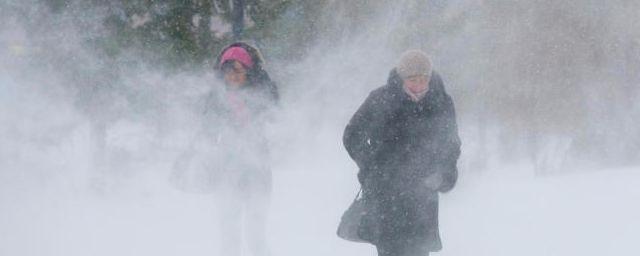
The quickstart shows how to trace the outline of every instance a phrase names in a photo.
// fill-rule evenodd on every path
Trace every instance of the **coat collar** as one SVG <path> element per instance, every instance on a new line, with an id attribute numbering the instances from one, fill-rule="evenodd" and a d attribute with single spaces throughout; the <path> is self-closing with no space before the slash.
<path id="1" fill-rule="evenodd" d="M 392 69 L 390 72 L 387 83 L 387 86 L 396 100 L 401 101 L 403 104 L 412 103 L 425 106 L 434 105 L 438 105 L 444 98 L 446 94 L 444 88 L 443 83 L 438 73 L 434 71 L 430 79 L 429 84 L 429 89 L 427 93 L 417 102 L 412 101 L 410 97 L 404 90 L 403 86 L 403 82 L 396 69 Z"/>

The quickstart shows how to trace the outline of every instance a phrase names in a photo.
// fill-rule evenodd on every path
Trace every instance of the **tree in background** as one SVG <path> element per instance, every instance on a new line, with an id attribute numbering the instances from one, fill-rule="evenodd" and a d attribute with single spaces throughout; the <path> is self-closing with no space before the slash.
<path id="1" fill-rule="evenodd" d="M 135 55 L 155 64 L 176 68 L 196 69 L 212 57 L 215 51 L 234 40 L 231 29 L 233 17 L 234 1 L 224 0 L 168 0 L 164 1 L 144 0 L 79 1 L 69 0 L 41 0 L 55 13 L 81 15 L 82 10 L 91 10 L 101 14 L 93 17 L 93 24 L 98 24 L 104 29 L 102 35 L 86 38 L 89 42 L 104 50 L 107 55 L 115 58 L 128 55 Z M 278 36 L 272 33 L 273 25 L 286 10 L 292 0 L 282 0 L 262 1 L 258 0 L 244 0 L 245 14 L 243 40 L 259 41 Z"/>
<path id="2" fill-rule="evenodd" d="M 305 0 L 246 0 L 244 39 L 258 45 L 269 60 L 280 60 L 274 64 L 303 60 L 311 49 L 317 50 L 321 55 L 337 46 L 349 45 L 354 37 L 381 34 L 373 40 L 383 42 L 378 48 L 399 51 L 412 47 L 423 47 L 436 54 L 444 76 L 451 80 L 451 93 L 459 102 L 459 115 L 466 128 L 477 124 L 478 158 L 488 159 L 486 145 L 494 143 L 505 159 L 518 159 L 525 156 L 535 159 L 548 136 L 571 137 L 571 155 L 589 159 L 607 159 L 611 163 L 637 160 L 640 139 L 633 122 L 640 114 L 640 109 L 635 102 L 638 96 L 640 42 L 635 11 L 640 6 L 634 1 L 618 0 L 606 5 L 591 1 L 548 1 L 503 3 L 473 0 L 442 1 L 436 0 L 365 1 Z M 59 71 L 70 79 L 69 85 L 76 87 L 83 102 L 114 102 L 113 98 L 120 98 L 139 109 L 159 109 L 145 91 L 150 89 L 122 85 L 118 78 L 122 67 L 137 67 L 128 63 L 145 63 L 168 70 L 203 70 L 216 52 L 232 40 L 232 22 L 233 0 L 128 0 L 35 0 L 25 1 L 8 0 L 1 3 L 1 10 L 11 13 L 25 25 L 34 39 L 22 52 L 40 52 L 36 61 Z M 81 33 L 58 33 L 59 25 L 73 23 Z M 70 46 L 64 42 L 69 37 L 76 37 L 83 47 Z M 82 50 L 100 57 L 83 59 Z M 51 12 L 43 12 L 43 5 Z"/>
<path id="3" fill-rule="evenodd" d="M 561 2 L 540 1 L 536 2 L 515 2 L 507 4 L 490 2 L 483 2 L 478 9 L 479 14 L 470 18 L 468 23 L 481 24 L 472 31 L 484 36 L 477 43 L 479 61 L 477 69 L 468 70 L 480 78 L 476 90 L 481 92 L 483 116 L 501 129 L 499 147 L 505 159 L 518 159 L 523 156 L 530 156 L 538 170 L 550 169 L 562 169 L 562 161 L 578 160 L 621 165 L 637 157 L 637 137 L 626 121 L 629 115 L 637 115 L 630 102 L 636 100 L 637 75 L 626 71 L 634 65 L 627 57 L 629 51 L 633 52 L 634 38 L 631 20 L 637 19 L 626 14 L 626 22 L 620 22 L 619 15 L 627 13 L 623 9 L 634 9 L 636 4 L 626 1 L 604 5 L 598 2 L 570 1 Z"/>
<path id="4" fill-rule="evenodd" d="M 115 56 L 124 49 L 140 49 L 149 59 L 163 63 L 168 63 L 174 66 L 199 65 L 212 57 L 213 53 L 233 40 L 231 32 L 231 18 L 233 8 L 232 1 L 191 0 L 187 1 L 174 0 L 170 1 L 157 1 L 139 0 L 137 1 L 111 1 L 108 5 L 109 15 L 105 20 L 105 26 L 109 28 L 111 32 L 107 39 L 110 44 L 108 48 Z M 265 34 L 264 30 L 268 28 L 272 20 L 278 16 L 285 8 L 288 1 L 246 1 L 246 13 L 245 20 L 246 26 L 245 39 L 259 40 Z"/>

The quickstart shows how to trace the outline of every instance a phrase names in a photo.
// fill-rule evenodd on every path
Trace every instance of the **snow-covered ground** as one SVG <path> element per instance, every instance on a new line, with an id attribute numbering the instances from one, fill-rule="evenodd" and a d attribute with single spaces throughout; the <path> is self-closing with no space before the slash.
<path id="1" fill-rule="evenodd" d="M 57 255 L 71 256 L 76 255 L 217 255 L 217 238 L 215 212 L 212 196 L 208 194 L 189 194 L 174 189 L 167 181 L 169 157 L 156 161 L 141 161 L 127 166 L 134 174 L 113 179 L 106 190 L 92 187 L 90 175 L 82 175 L 82 165 L 57 165 L 70 170 L 47 170 L 51 173 L 24 171 L 39 165 L 32 163 L 5 162 L 0 173 L 0 255 L 40 256 Z M 536 177 L 524 166 L 507 167 L 481 172 L 463 172 L 456 190 L 441 197 L 441 230 L 445 249 L 436 255 L 638 255 L 637 232 L 640 228 L 640 207 L 636 204 L 640 199 L 640 167 L 616 169 Z M 348 206 L 356 191 L 355 167 L 340 148 L 339 136 L 320 136 L 317 140 L 309 142 L 314 150 L 289 149 L 289 152 L 302 151 L 278 162 L 274 167 L 274 190 L 269 231 L 270 245 L 274 256 L 307 255 L 376 255 L 371 245 L 345 242 L 334 235 L 341 212 Z M 315 142 L 325 147 L 313 147 Z M 82 159 L 81 152 L 73 156 Z"/>
<path id="2" fill-rule="evenodd" d="M 0 234 L 0 255 L 37 256 L 114 255 L 127 256 L 217 255 L 218 237 L 213 196 L 209 194 L 192 194 L 176 190 L 168 181 L 171 164 L 188 136 L 181 130 L 171 130 L 160 138 L 148 124 L 120 121 L 110 126 L 106 132 L 109 167 L 101 171 L 91 165 L 91 126 L 63 104 L 53 101 L 55 115 L 49 112 L 50 105 L 37 103 L 44 97 L 26 97 L 29 87 L 10 87 L 4 82 L 5 102 L 16 108 L 0 109 L 0 117 L 5 125 L 0 128 Z M 640 167 L 633 167 L 593 171 L 573 170 L 546 176 L 535 176 L 528 165 L 506 166 L 496 165 L 482 172 L 473 169 L 465 162 L 457 188 L 441 197 L 440 219 L 444 250 L 436 255 L 494 255 L 553 256 L 639 255 L 640 249 L 636 244 L 640 221 Z M 335 236 L 338 220 L 357 192 L 356 168 L 342 147 L 340 135 L 348 114 L 338 106 L 326 112 L 334 113 L 315 123 L 302 113 L 312 108 L 305 107 L 298 111 L 290 111 L 272 128 L 274 185 L 269 227 L 269 242 L 274 256 L 308 255 L 376 255 L 371 245 L 346 242 Z M 473 136 L 462 134 L 466 146 L 472 144 Z M 463 158 L 472 152 L 463 146 Z"/>

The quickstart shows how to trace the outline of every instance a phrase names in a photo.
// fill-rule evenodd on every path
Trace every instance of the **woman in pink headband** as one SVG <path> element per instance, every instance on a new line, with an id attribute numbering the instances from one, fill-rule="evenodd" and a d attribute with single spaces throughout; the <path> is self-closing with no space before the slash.
<path id="1" fill-rule="evenodd" d="M 219 149 L 216 158 L 220 160 L 213 169 L 220 229 L 220 255 L 231 256 L 240 255 L 242 245 L 245 243 L 253 256 L 269 255 L 266 240 L 266 226 L 271 190 L 272 176 L 269 164 L 269 152 L 264 127 L 269 113 L 278 99 L 277 88 L 263 68 L 264 61 L 257 49 L 245 43 L 234 43 L 224 48 L 216 60 L 215 71 L 225 84 L 225 88 L 220 94 L 210 98 L 207 119 L 212 121 L 211 129 L 215 135 L 215 147 Z"/>
<path id="2" fill-rule="evenodd" d="M 271 192 L 272 176 L 269 163 L 269 149 L 265 132 L 265 125 L 278 99 L 277 87 L 262 66 L 264 62 L 257 49 L 245 43 L 239 42 L 225 47 L 216 58 L 214 70 L 221 83 L 212 84 L 217 87 L 223 84 L 222 88 L 214 88 L 207 99 L 201 130 L 188 149 L 176 161 L 171 181 L 182 190 L 197 192 L 214 192 L 218 221 L 220 255 L 231 256 L 240 256 L 244 244 L 253 256 L 269 255 L 266 240 L 266 226 Z"/>

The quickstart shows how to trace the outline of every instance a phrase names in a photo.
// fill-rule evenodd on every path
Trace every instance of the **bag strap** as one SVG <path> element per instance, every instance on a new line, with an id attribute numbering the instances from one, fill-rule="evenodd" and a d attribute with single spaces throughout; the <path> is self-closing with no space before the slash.
<path id="1" fill-rule="evenodd" d="M 362 192 L 362 188 L 360 188 L 355 197 L 353 201 L 357 201 L 360 197 L 361 199 Z"/>

